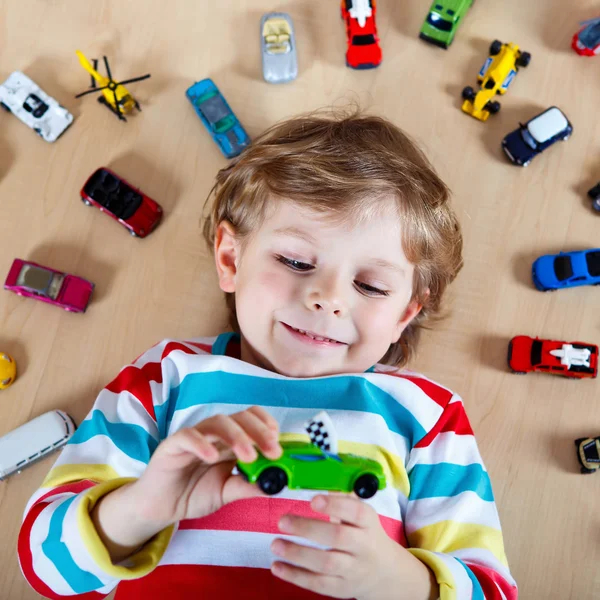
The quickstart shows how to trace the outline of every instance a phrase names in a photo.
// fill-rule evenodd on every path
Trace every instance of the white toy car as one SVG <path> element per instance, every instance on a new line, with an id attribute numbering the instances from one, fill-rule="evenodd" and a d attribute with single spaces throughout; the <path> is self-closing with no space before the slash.
<path id="1" fill-rule="evenodd" d="M 291 18 L 287 13 L 271 12 L 262 16 L 260 25 L 263 78 L 270 83 L 282 83 L 294 80 L 297 76 L 298 70 L 295 35 Z"/>
<path id="2" fill-rule="evenodd" d="M 15 70 L 5 82 L 0 85 L 0 104 L 6 111 L 11 112 L 43 138 L 46 142 L 53 142 L 72 124 L 73 116 L 53 98 L 49 96 L 42 90 L 28 77 L 21 72 Z"/>

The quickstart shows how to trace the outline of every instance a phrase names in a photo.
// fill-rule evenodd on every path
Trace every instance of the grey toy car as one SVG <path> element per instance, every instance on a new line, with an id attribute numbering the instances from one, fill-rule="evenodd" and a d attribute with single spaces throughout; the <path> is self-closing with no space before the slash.
<path id="1" fill-rule="evenodd" d="M 298 71 L 295 34 L 291 18 L 287 13 L 271 12 L 264 15 L 261 19 L 260 27 L 263 76 L 268 83 L 282 83 L 292 81 L 297 77 Z"/>

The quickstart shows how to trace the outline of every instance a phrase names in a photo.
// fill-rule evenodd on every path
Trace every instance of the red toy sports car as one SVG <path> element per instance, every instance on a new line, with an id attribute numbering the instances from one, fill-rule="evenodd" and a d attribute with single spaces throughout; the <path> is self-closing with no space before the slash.
<path id="1" fill-rule="evenodd" d="M 600 18 L 595 18 L 581 23 L 582 27 L 573 37 L 572 42 L 572 47 L 579 55 L 586 56 L 594 56 L 600 54 Z"/>
<path id="2" fill-rule="evenodd" d="M 51 269 L 32 262 L 15 258 L 4 284 L 5 289 L 12 291 L 19 295 L 34 298 L 60 307 L 70 312 L 85 312 L 94 288 L 94 284 L 82 278 Z"/>
<path id="3" fill-rule="evenodd" d="M 547 340 L 521 335 L 515 337 L 510 341 L 508 351 L 508 365 L 513 372 L 523 374 L 534 371 L 539 371 L 576 379 L 596 377 L 598 368 L 598 346 L 583 342 L 570 342 Z"/>
<path id="4" fill-rule="evenodd" d="M 355 69 L 366 69 L 378 67 L 382 60 L 382 53 L 377 33 L 376 20 L 376 0 L 341 0 L 341 14 L 346 24 L 347 40 L 346 65 Z"/>
<path id="5" fill-rule="evenodd" d="M 87 206 L 95 206 L 115 219 L 128 229 L 131 235 L 142 238 L 146 236 L 154 230 L 161 220 L 163 211 L 159 204 L 129 184 L 107 168 L 102 167 L 95 171 L 89 178 L 80 192 L 82 200 Z"/>

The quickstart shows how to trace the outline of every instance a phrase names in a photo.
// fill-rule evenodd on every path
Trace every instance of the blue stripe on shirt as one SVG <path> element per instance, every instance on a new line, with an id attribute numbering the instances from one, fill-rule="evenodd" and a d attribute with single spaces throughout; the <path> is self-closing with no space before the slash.
<path id="1" fill-rule="evenodd" d="M 59 572 L 76 594 L 80 594 L 101 588 L 104 584 L 93 574 L 83 570 L 75 563 L 66 545 L 61 539 L 64 519 L 69 506 L 79 496 L 72 496 L 60 504 L 54 511 L 50 519 L 48 534 L 41 547 L 44 554 L 54 565 Z"/>
<path id="2" fill-rule="evenodd" d="M 418 464 L 409 472 L 410 492 L 409 500 L 413 500 L 437 497 L 451 497 L 467 491 L 475 492 L 482 500 L 491 502 L 494 500 L 489 476 L 480 464 L 472 464 L 465 466 L 444 462 L 436 464 Z"/>
<path id="3" fill-rule="evenodd" d="M 483 592 L 482 588 L 478 580 L 474 574 L 468 566 L 460 559 L 456 558 L 457 561 L 463 566 L 472 582 L 473 588 L 472 593 L 471 600 L 485 600 L 485 596 Z"/>
<path id="4" fill-rule="evenodd" d="M 154 407 L 161 439 L 168 431 L 174 412 L 208 404 L 242 404 L 289 408 L 359 411 L 380 415 L 385 421 L 389 429 L 407 439 L 412 446 L 425 436 L 426 431 L 413 415 L 392 396 L 370 382 L 363 376 L 341 376 L 291 380 L 253 376 L 217 371 L 188 374 L 178 386 L 170 390 L 169 401 Z"/>
<path id="5" fill-rule="evenodd" d="M 102 435 L 107 436 L 116 447 L 131 458 L 141 461 L 147 464 L 158 443 L 144 428 L 138 425 L 127 423 L 114 423 L 108 420 L 100 410 L 96 409 L 91 414 L 91 418 L 84 420 L 70 440 L 69 444 L 81 444 L 96 436 Z"/>

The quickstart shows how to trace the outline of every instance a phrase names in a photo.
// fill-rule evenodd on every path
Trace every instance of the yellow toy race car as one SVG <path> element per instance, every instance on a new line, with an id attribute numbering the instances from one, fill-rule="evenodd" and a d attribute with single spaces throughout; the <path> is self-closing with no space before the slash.
<path id="1" fill-rule="evenodd" d="M 0 390 L 8 388 L 14 381 L 16 374 L 16 364 L 14 360 L 11 356 L 4 352 L 0 352 Z"/>
<path id="2" fill-rule="evenodd" d="M 504 44 L 496 39 L 490 46 L 489 56 L 478 74 L 478 81 L 480 85 L 480 90 L 476 92 L 472 87 L 468 86 L 463 89 L 462 94 L 463 99 L 462 110 L 466 113 L 482 121 L 486 121 L 490 115 L 498 112 L 501 106 L 499 102 L 491 100 L 497 94 L 504 95 L 520 67 L 525 67 L 529 64 L 531 57 L 529 53 L 521 51 L 517 45 L 512 43 Z"/>

